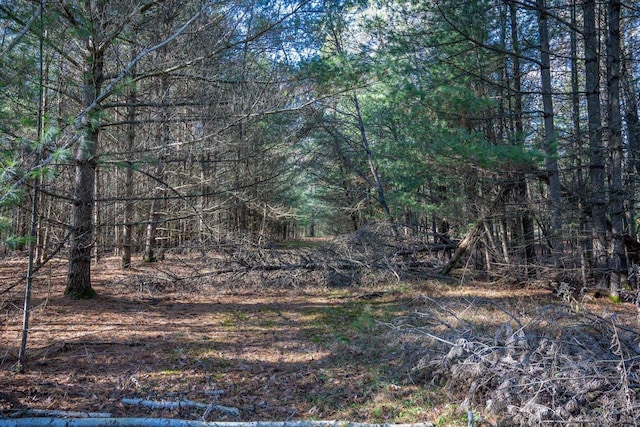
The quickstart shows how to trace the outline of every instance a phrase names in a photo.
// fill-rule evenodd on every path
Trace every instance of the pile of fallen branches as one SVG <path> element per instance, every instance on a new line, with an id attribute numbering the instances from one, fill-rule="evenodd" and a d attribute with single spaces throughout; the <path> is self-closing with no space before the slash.
<path id="1" fill-rule="evenodd" d="M 180 265 L 179 271 L 171 271 L 169 266 L 158 263 L 154 277 L 128 277 L 123 285 L 137 288 L 148 293 L 154 293 L 183 288 L 191 292 L 214 285 L 219 289 L 240 287 L 244 289 L 259 288 L 280 288 L 293 289 L 322 285 L 334 288 L 357 286 L 367 286 L 404 280 L 440 277 L 439 270 L 442 264 L 437 255 L 442 253 L 442 245 L 427 241 L 426 237 L 398 227 L 394 228 L 387 223 L 372 223 L 355 232 L 320 242 L 286 242 L 278 244 L 271 242 L 258 244 L 247 241 L 222 245 L 212 251 L 204 252 L 198 262 L 194 262 L 193 255 L 167 252 L 166 257 Z M 184 257 L 184 264 L 179 262 Z"/>
<path id="2" fill-rule="evenodd" d="M 392 331 L 393 338 L 403 350 L 402 357 L 414 380 L 443 386 L 463 400 L 463 406 L 481 408 L 512 425 L 633 425 L 640 419 L 640 361 L 639 330 L 619 324 L 614 316 L 601 316 L 584 311 L 577 312 L 564 305 L 551 305 L 540 308 L 532 317 L 522 313 L 516 316 L 485 300 L 464 301 L 456 300 L 438 301 L 425 297 L 425 303 L 410 316 L 397 320 Z"/>
<path id="3" fill-rule="evenodd" d="M 357 285 L 374 285 L 378 283 L 403 279 L 431 277 L 436 274 L 440 262 L 435 256 L 436 250 L 440 249 L 438 245 L 425 243 L 423 239 L 407 232 L 399 231 L 385 223 L 374 223 L 362 228 L 356 232 L 348 235 L 340 236 L 316 246 L 291 248 L 273 245 L 262 247 L 241 246 L 226 252 L 225 265 L 220 265 L 214 274 L 226 274 L 232 277 L 242 273 L 244 285 L 253 278 L 255 283 L 264 286 L 298 286 L 323 284 L 330 287 L 345 287 Z"/>

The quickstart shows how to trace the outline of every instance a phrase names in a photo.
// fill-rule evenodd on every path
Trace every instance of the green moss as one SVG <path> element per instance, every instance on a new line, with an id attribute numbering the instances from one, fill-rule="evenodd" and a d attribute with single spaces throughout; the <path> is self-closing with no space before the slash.
<path id="1" fill-rule="evenodd" d="M 67 288 L 64 293 L 67 296 L 69 296 L 74 299 L 83 299 L 85 300 L 94 298 L 97 294 L 93 288 L 89 287 L 88 288 L 78 289 L 73 289 Z"/>

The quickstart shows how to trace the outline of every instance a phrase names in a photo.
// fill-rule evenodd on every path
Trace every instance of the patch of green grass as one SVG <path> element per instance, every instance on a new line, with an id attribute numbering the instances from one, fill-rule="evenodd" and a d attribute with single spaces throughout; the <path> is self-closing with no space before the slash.
<path id="1" fill-rule="evenodd" d="M 181 358 L 186 357 L 187 350 L 183 347 L 175 347 L 170 350 L 170 354 L 174 357 Z"/>
<path id="2" fill-rule="evenodd" d="M 468 416 L 466 411 L 462 410 L 458 405 L 448 404 L 444 406 L 443 410 L 440 414 L 434 424 L 438 427 L 460 427 L 468 425 Z"/>
<path id="3" fill-rule="evenodd" d="M 393 304 L 373 303 L 365 301 L 351 301 L 346 303 L 329 306 L 309 313 L 308 332 L 311 341 L 317 344 L 323 344 L 330 345 L 336 342 L 350 342 L 357 338 L 370 337 L 378 331 L 383 332 L 378 322 L 386 322 L 398 314 L 398 310 Z"/>
<path id="4" fill-rule="evenodd" d="M 209 372 L 213 372 L 218 370 L 223 371 L 227 370 L 229 368 L 234 365 L 231 360 L 224 359 L 217 357 L 199 357 L 197 360 L 197 364 L 201 369 L 205 369 Z"/>
<path id="5" fill-rule="evenodd" d="M 180 375 L 184 372 L 182 370 L 172 369 L 167 369 L 160 371 L 159 374 L 164 375 L 172 376 L 176 375 Z"/>

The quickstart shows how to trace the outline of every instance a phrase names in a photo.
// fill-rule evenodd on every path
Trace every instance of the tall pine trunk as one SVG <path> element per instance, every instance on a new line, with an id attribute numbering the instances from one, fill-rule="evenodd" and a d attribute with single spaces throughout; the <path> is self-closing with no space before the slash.
<path id="1" fill-rule="evenodd" d="M 165 192 L 164 181 L 166 151 L 170 141 L 169 116 L 168 96 L 169 90 L 169 78 L 165 75 L 160 78 L 159 97 L 161 104 L 160 123 L 157 138 L 162 151 L 157 161 L 155 173 L 156 180 L 152 192 L 148 223 L 147 224 L 145 240 L 145 246 L 143 258 L 145 262 L 154 262 L 158 260 L 157 253 L 157 237 L 158 227 L 161 223 L 162 217 L 160 209 L 162 198 Z"/>
<path id="2" fill-rule="evenodd" d="M 632 72 L 630 69 L 634 59 L 633 49 L 628 46 L 625 49 L 624 60 L 621 64 L 621 73 L 625 112 L 625 121 L 627 126 L 628 136 L 628 149 L 627 174 L 629 177 L 629 182 L 627 188 L 627 210 L 628 232 L 631 236 L 636 237 L 637 230 L 636 217 L 636 199 L 637 177 L 640 176 L 640 119 L 638 115 L 638 99 Z"/>
<path id="3" fill-rule="evenodd" d="M 551 208 L 551 226 L 548 237 L 552 247 L 552 256 L 556 267 L 560 267 L 563 250 L 562 237 L 562 223 L 561 190 L 557 156 L 557 137 L 555 129 L 550 57 L 550 44 L 548 28 L 548 17 L 545 0 L 537 0 L 538 26 L 540 41 L 540 65 L 544 126 L 544 146 L 546 154 L 546 170 L 549 180 L 549 193 Z"/>
<path id="4" fill-rule="evenodd" d="M 581 104 L 580 81 L 580 68 L 578 58 L 578 31 L 573 29 L 570 33 L 570 59 L 571 101 L 572 111 L 571 116 L 573 136 L 574 164 L 575 169 L 574 178 L 574 186 L 579 189 L 577 201 L 578 205 L 579 225 L 579 234 L 577 238 L 578 247 L 580 252 L 580 262 L 581 278 L 583 283 L 587 283 L 588 279 L 587 274 L 587 262 L 591 253 L 591 225 L 590 218 L 586 213 L 586 206 L 588 206 L 587 194 L 583 192 L 586 186 L 585 181 L 583 158 L 582 118 L 581 115 L 582 108 Z M 578 28 L 577 23 L 577 0 L 572 0 L 570 7 L 571 24 L 574 28 Z"/>
<path id="5" fill-rule="evenodd" d="M 511 30 L 511 41 L 513 49 L 513 83 L 515 127 L 517 142 L 520 145 L 524 139 L 522 86 L 522 82 L 520 60 L 520 49 L 518 27 L 517 12 L 515 3 L 512 0 L 509 4 L 509 15 Z M 528 274 L 534 270 L 529 270 L 529 266 L 533 263 L 535 256 L 534 235 L 534 222 L 529 207 L 528 199 L 529 200 L 526 177 L 524 173 L 516 173 L 516 186 L 518 194 L 518 200 L 525 208 L 521 214 L 520 219 L 523 235 L 524 257 L 526 272 Z"/>
<path id="6" fill-rule="evenodd" d="M 587 104 L 588 126 L 590 150 L 590 163 L 589 167 L 591 192 L 590 199 L 590 205 L 592 224 L 592 264 L 596 287 L 604 289 L 609 288 L 609 265 L 607 253 L 606 195 L 605 179 L 604 148 L 602 138 L 602 130 L 600 102 L 600 91 L 598 49 L 598 41 L 596 27 L 596 5 L 595 0 L 584 0 L 583 5 L 584 33 L 585 43 L 585 88 Z"/>
<path id="7" fill-rule="evenodd" d="M 620 17 L 621 5 L 620 0 L 610 0 L 608 4 L 608 20 L 609 27 L 607 49 L 607 79 L 609 134 L 609 151 L 611 166 L 610 210 L 612 229 L 612 247 L 610 293 L 611 298 L 615 300 L 619 299 L 620 290 L 626 276 L 626 257 L 623 239 L 624 229 L 624 204 L 625 194 L 623 186 L 623 170 L 622 165 L 623 155 L 622 132 L 622 123 L 620 103 Z"/>
<path id="8" fill-rule="evenodd" d="M 77 298 L 92 298 L 95 294 L 91 282 L 91 260 L 94 230 L 93 215 L 97 161 L 96 157 L 99 137 L 99 127 L 97 122 L 99 111 L 93 110 L 84 117 L 84 121 L 79 131 L 81 133 L 75 155 L 75 177 L 72 209 L 68 279 L 65 294 Z M 84 108 L 90 107 L 97 99 L 103 83 L 104 49 L 99 46 L 94 38 L 90 37 L 86 42 L 85 68 L 83 72 L 82 104 Z"/>
<path id="9" fill-rule="evenodd" d="M 136 116 L 137 84 L 134 80 L 128 90 L 127 102 L 128 100 L 127 113 L 127 154 L 125 176 L 125 202 L 123 226 L 121 267 L 124 269 L 130 268 L 132 256 L 133 234 L 133 222 L 134 206 L 132 201 L 134 190 L 134 186 L 132 157 L 135 146 L 136 128 L 135 120 Z M 136 70 L 135 65 L 131 70 L 132 76 L 135 76 Z"/>

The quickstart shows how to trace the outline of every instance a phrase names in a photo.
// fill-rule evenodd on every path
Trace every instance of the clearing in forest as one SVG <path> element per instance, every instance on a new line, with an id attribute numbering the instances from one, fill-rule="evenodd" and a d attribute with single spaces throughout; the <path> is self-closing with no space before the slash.
<path id="1" fill-rule="evenodd" d="M 527 331 L 528 326 L 543 327 L 537 313 L 547 320 L 560 311 L 567 314 L 572 308 L 558 303 L 548 289 L 497 284 L 460 285 L 432 280 L 394 281 L 367 286 L 305 285 L 292 282 L 262 286 L 248 276 L 233 271 L 223 280 L 212 280 L 205 270 L 209 261 L 175 254 L 156 264 L 136 263 L 130 272 L 121 272 L 116 258 L 103 259 L 93 269 L 97 298 L 77 301 L 63 296 L 65 265 L 52 263 L 39 275 L 35 288 L 28 347 L 29 364 L 24 375 L 13 370 L 17 357 L 21 324 L 21 288 L 2 294 L 0 325 L 0 415 L 7 416 L 28 408 L 109 413 L 118 417 L 161 417 L 234 421 L 332 419 L 377 423 L 435 422 L 439 425 L 467 425 L 465 403 L 477 413 L 476 425 L 489 425 L 495 420 L 477 395 L 490 392 L 463 381 L 450 386 L 447 372 L 481 382 L 475 373 L 459 368 L 480 369 L 471 362 L 509 364 L 508 354 L 497 355 L 491 341 L 508 350 L 510 359 L 520 359 L 519 345 L 531 347 L 533 340 L 516 330 Z M 633 325 L 636 309 L 630 304 L 615 304 L 602 300 L 583 303 L 580 307 L 603 314 L 597 320 L 614 314 L 620 324 Z M 124 398 L 174 402 L 186 399 L 213 406 L 209 411 L 200 407 L 154 409 L 122 403 Z M 1 282 L 8 285 L 23 273 L 24 260 L 5 261 L 0 269 Z M 553 359 L 551 353 L 542 356 L 530 348 L 527 352 L 538 358 L 534 367 L 544 369 L 543 361 Z M 630 402 L 635 402 L 634 384 L 627 384 Z M 509 348 L 510 337 L 521 338 Z M 475 342 L 475 350 L 464 347 Z M 627 337 L 622 327 L 618 336 Z"/>

